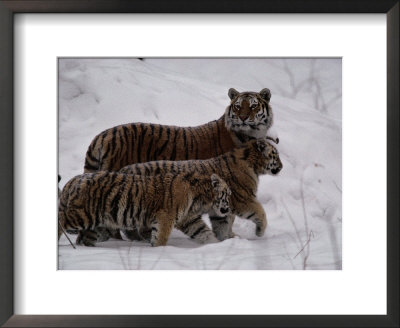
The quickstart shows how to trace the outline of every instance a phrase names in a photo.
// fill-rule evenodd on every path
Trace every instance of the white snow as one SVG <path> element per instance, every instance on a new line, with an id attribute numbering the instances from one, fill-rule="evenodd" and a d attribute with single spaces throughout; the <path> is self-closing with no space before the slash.
<path id="1" fill-rule="evenodd" d="M 267 213 L 268 229 L 262 238 L 255 237 L 255 224 L 237 217 L 232 230 L 239 236 L 216 244 L 200 245 L 174 229 L 166 247 L 152 248 L 149 243 L 111 240 L 92 247 L 78 246 L 74 250 L 63 235 L 59 242 L 59 269 L 280 269 L 341 269 L 342 197 L 341 59 L 155 59 L 142 60 L 135 59 L 59 59 L 59 172 L 62 177 L 60 188 L 72 177 L 83 172 L 85 153 L 93 137 L 103 130 L 119 124 L 141 121 L 185 126 L 201 124 L 220 117 L 229 103 L 228 88 L 233 87 L 240 91 L 259 91 L 267 86 L 272 92 L 271 102 L 275 119 L 271 134 L 280 138 L 278 148 L 284 167 L 278 177 L 261 176 L 257 197 Z"/>

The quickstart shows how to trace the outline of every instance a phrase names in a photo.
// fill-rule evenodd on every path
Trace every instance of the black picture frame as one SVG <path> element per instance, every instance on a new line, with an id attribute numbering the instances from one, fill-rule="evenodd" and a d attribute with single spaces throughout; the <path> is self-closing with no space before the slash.
<path id="1" fill-rule="evenodd" d="M 196 1 L 174 0 L 96 0 L 82 1 L 72 0 L 7 0 L 0 0 L 0 195 L 0 323 L 6 327 L 159 327 L 167 326 L 180 327 L 308 327 L 399 327 L 399 171 L 399 0 L 272 0 L 268 1 L 254 0 L 210 0 Z M 14 168 L 13 156 L 14 152 L 13 139 L 13 16 L 17 13 L 385 13 L 387 17 L 387 242 L 387 315 L 369 315 L 365 316 L 353 315 L 296 315 L 292 316 L 272 315 L 240 316 L 176 315 L 144 316 L 138 315 L 106 316 L 92 315 L 14 315 L 13 281 L 13 186 Z"/>

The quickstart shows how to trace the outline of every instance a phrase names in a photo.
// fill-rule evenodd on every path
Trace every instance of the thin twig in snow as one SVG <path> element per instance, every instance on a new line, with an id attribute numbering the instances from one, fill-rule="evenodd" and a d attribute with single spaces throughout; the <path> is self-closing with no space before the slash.
<path id="1" fill-rule="evenodd" d="M 341 193 L 342 193 L 342 189 L 338 186 L 336 182 L 333 180 L 333 182 L 335 186 L 339 191 Z"/>
<path id="2" fill-rule="evenodd" d="M 309 235 L 309 229 L 308 222 L 307 213 L 305 205 L 304 191 L 303 184 L 303 179 L 305 170 L 304 170 L 301 177 L 300 184 L 301 188 L 300 189 L 301 199 L 303 211 L 304 220 L 305 230 L 307 235 Z M 310 252 L 310 244 L 309 241 L 306 245 L 307 248 L 303 259 L 303 269 L 305 270 L 307 266 L 307 260 L 309 256 Z"/>
<path id="3" fill-rule="evenodd" d="M 312 237 L 314 237 L 313 231 L 311 230 L 309 234 L 308 238 L 306 242 L 300 251 L 295 255 L 293 259 L 295 259 L 304 249 L 309 243 L 310 242 Z"/>
<path id="4" fill-rule="evenodd" d="M 289 254 L 287 248 L 286 244 L 283 240 L 283 243 L 286 255 L 286 258 L 289 262 L 292 268 L 292 270 L 295 270 L 295 265 L 293 263 L 292 259 Z"/>
<path id="5" fill-rule="evenodd" d="M 293 218 L 288 209 L 286 204 L 282 198 L 281 197 L 281 201 L 288 215 L 289 219 L 291 222 L 293 226 L 297 237 L 297 241 L 299 242 L 299 246 L 303 245 L 302 244 L 302 240 L 299 231 Z"/>

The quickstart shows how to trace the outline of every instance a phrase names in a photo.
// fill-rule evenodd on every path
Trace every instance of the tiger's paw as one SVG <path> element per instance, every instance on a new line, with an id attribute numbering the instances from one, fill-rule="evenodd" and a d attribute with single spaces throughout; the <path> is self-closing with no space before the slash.
<path id="1" fill-rule="evenodd" d="M 256 228 L 256 236 L 261 237 L 263 236 L 265 232 L 265 228 L 262 228 L 258 226 Z"/>
<path id="2" fill-rule="evenodd" d="M 78 234 L 76 241 L 77 246 L 78 245 L 82 245 L 90 247 L 95 247 L 96 242 L 96 238 L 93 238 L 93 236 L 86 234 L 81 231 Z"/>

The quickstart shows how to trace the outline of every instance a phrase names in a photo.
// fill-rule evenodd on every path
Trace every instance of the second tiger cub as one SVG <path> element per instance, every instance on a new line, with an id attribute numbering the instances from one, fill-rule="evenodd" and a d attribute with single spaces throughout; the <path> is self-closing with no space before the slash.
<path id="1" fill-rule="evenodd" d="M 61 193 L 58 216 L 60 225 L 66 230 L 72 230 L 85 231 L 84 238 L 78 239 L 78 243 L 80 242 L 87 246 L 94 246 L 97 239 L 95 228 L 126 229 L 135 229 L 139 231 L 151 231 L 151 246 L 159 246 L 166 245 L 170 234 L 174 226 L 190 237 L 202 243 L 218 242 L 212 231 L 201 219 L 201 214 L 208 212 L 212 209 L 222 216 L 230 214 L 229 201 L 231 191 L 225 182 L 217 174 L 207 175 L 196 174 L 189 177 L 184 174 L 170 174 L 154 176 L 138 176 L 112 172 L 100 172 L 79 175 L 73 178 L 66 184 Z"/>

